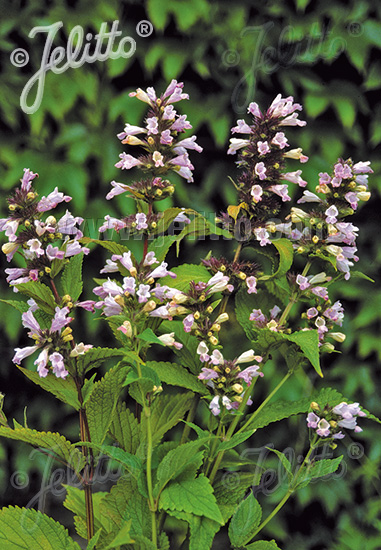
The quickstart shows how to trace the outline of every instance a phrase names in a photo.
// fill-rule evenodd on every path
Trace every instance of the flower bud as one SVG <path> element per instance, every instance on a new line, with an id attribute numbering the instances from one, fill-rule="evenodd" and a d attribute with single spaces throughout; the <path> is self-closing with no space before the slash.
<path id="1" fill-rule="evenodd" d="M 331 353 L 335 350 L 335 348 L 332 344 L 328 343 L 324 343 L 320 348 L 321 353 L 322 352 L 326 352 Z"/>
<path id="2" fill-rule="evenodd" d="M 9 254 L 13 252 L 14 250 L 18 248 L 18 244 L 9 242 L 7 243 L 5 243 L 2 247 L 2 252 L 5 254 Z"/>
<path id="3" fill-rule="evenodd" d="M 151 277 L 146 281 L 146 284 L 151 285 L 154 283 L 154 279 L 155 278 Z"/>
<path id="4" fill-rule="evenodd" d="M 335 340 L 336 341 L 341 343 L 345 341 L 346 337 L 346 335 L 340 332 L 332 332 L 334 333 L 329 333 L 329 336 Z"/>
<path id="5" fill-rule="evenodd" d="M 361 192 L 357 194 L 359 200 L 364 201 L 368 201 L 371 195 L 371 193 L 369 192 Z"/>
<path id="6" fill-rule="evenodd" d="M 64 337 L 72 333 L 72 331 L 71 327 L 68 327 L 68 326 L 62 331 L 61 336 Z"/>
<path id="7" fill-rule="evenodd" d="M 154 143 L 154 140 L 150 135 L 147 140 L 147 142 L 151 145 L 155 144 Z"/>
<path id="8" fill-rule="evenodd" d="M 243 389 L 244 389 L 242 385 L 237 383 L 232 386 L 232 390 L 239 394 L 242 393 Z"/>
<path id="9" fill-rule="evenodd" d="M 198 311 L 196 311 L 193 316 L 194 316 L 194 319 L 197 320 L 200 318 L 200 312 Z"/>
<path id="10" fill-rule="evenodd" d="M 320 408 L 317 402 L 311 402 L 310 407 L 311 409 L 315 410 L 319 410 Z"/>
<path id="11" fill-rule="evenodd" d="M 241 280 L 245 280 L 247 276 L 246 275 L 245 273 L 241 272 L 238 274 L 238 276 Z"/>
<path id="12" fill-rule="evenodd" d="M 218 339 L 215 337 L 213 336 L 209 338 L 210 343 L 215 346 L 216 345 L 218 344 Z"/>
<path id="13" fill-rule="evenodd" d="M 11 211 L 15 211 L 17 207 L 15 204 L 10 204 L 9 206 L 9 210 Z"/>
<path id="14" fill-rule="evenodd" d="M 221 327 L 220 324 L 216 323 L 214 323 L 211 328 L 211 330 L 216 332 L 220 331 Z"/>
<path id="15" fill-rule="evenodd" d="M 228 313 L 223 313 L 219 315 L 215 321 L 215 323 L 221 324 L 229 320 L 229 316 Z"/>
<path id="16" fill-rule="evenodd" d="M 53 216 L 51 215 L 47 217 L 46 222 L 48 224 L 52 225 L 56 224 L 56 218 Z"/>
<path id="17" fill-rule="evenodd" d="M 306 212 L 298 208 L 294 207 L 291 208 L 291 213 L 290 215 L 292 222 L 296 223 L 308 218 L 310 216 Z"/>
<path id="18" fill-rule="evenodd" d="M 116 330 L 120 330 L 129 338 L 131 338 L 133 333 L 132 328 L 131 322 L 127 320 L 122 323 L 122 325 Z"/>
<path id="19" fill-rule="evenodd" d="M 156 222 L 152 222 L 151 225 L 151 229 L 156 229 L 157 225 L 157 223 Z"/>
<path id="20" fill-rule="evenodd" d="M 337 426 L 337 422 L 332 420 L 332 421 L 329 422 L 330 426 L 334 428 L 338 427 Z"/>
<path id="21" fill-rule="evenodd" d="M 36 196 L 37 195 L 33 192 L 29 192 L 27 195 L 27 199 L 29 200 L 33 200 Z"/>
<path id="22" fill-rule="evenodd" d="M 188 300 L 188 296 L 182 293 L 178 293 L 173 297 L 173 301 L 178 304 L 180 304 L 184 303 Z"/>
<path id="23" fill-rule="evenodd" d="M 208 306 L 206 310 L 207 313 L 210 314 L 213 312 L 213 308 L 212 306 Z"/>
<path id="24" fill-rule="evenodd" d="M 312 242 L 315 244 L 317 244 L 319 241 L 319 239 L 315 234 L 312 238 Z"/>
<path id="25" fill-rule="evenodd" d="M 125 305 L 124 298 L 122 296 L 118 295 L 114 297 L 114 301 L 119 305 L 122 307 Z"/>
<path id="26" fill-rule="evenodd" d="M 142 309 L 143 312 L 149 312 L 153 311 L 156 307 L 156 305 L 155 301 L 151 300 L 149 300 L 144 306 Z M 116 298 L 115 299 L 116 301 Z"/>
<path id="27" fill-rule="evenodd" d="M 155 192 L 156 195 L 160 197 L 160 195 L 161 197 L 163 193 L 161 189 L 157 189 Z"/>

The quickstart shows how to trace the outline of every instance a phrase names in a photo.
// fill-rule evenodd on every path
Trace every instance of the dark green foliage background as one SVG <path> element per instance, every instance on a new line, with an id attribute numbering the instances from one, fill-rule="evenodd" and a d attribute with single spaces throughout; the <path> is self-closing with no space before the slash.
<path id="1" fill-rule="evenodd" d="M 381 293 L 379 282 L 381 254 L 379 246 L 381 109 L 381 5 L 370 0 L 316 1 L 312 0 L 209 2 L 205 0 L 151 0 L 147 1 L 55 0 L 0 0 L 0 107 L 1 117 L 0 156 L 2 216 L 6 215 L 5 198 L 21 177 L 24 166 L 39 172 L 38 189 L 41 196 L 56 187 L 73 196 L 71 211 L 86 218 L 86 234 L 93 237 L 105 214 L 119 216 L 132 210 L 133 202 L 119 197 L 107 204 L 104 198 L 112 179 L 127 182 L 134 174 L 120 173 L 114 166 L 122 147 L 116 137 L 126 121 L 139 125 L 146 105 L 128 97 L 130 90 L 151 85 L 161 92 L 172 77 L 184 81 L 191 100 L 182 104 L 205 152 L 191 157 L 195 167 L 195 184 L 173 178 L 177 186 L 174 199 L 159 203 L 162 209 L 174 204 L 212 214 L 235 200 L 234 190 L 226 176 L 236 174 L 233 157 L 226 157 L 229 130 L 237 118 L 245 117 L 246 107 L 254 99 L 264 108 L 278 93 L 293 95 L 304 107 L 303 119 L 308 120 L 308 127 L 289 131 L 292 146 L 302 146 L 311 160 L 302 170 L 313 191 L 320 171 L 327 171 L 338 156 L 352 156 L 354 161 L 371 160 L 375 172 L 370 178 L 372 199 L 362 207 L 353 222 L 361 228 L 358 244 L 360 261 L 357 267 L 376 280 L 375 285 L 358 278 L 338 286 L 335 297 L 342 300 L 347 311 L 344 328 L 347 338 L 341 353 L 323 357 L 324 381 L 316 380 L 314 373 L 301 374 L 283 388 L 280 397 L 294 400 L 309 386 L 330 385 L 380 416 L 379 384 Z M 348 470 L 342 478 L 312 485 L 302 490 L 284 512 L 267 527 L 266 535 L 276 537 L 284 550 L 360 550 L 367 538 L 367 550 L 381 548 L 381 487 L 377 477 L 381 454 L 380 428 L 364 420 L 364 432 L 355 438 L 366 450 L 362 460 L 351 459 L 355 447 L 339 445 L 338 453 L 343 452 Z M 131 36 L 137 41 L 136 53 L 129 59 L 108 60 L 68 70 L 60 75 L 48 73 L 41 107 L 32 115 L 23 114 L 19 100 L 23 87 L 40 66 L 45 35 L 27 38 L 32 27 L 64 21 L 54 45 L 65 45 L 70 30 L 78 23 L 88 32 L 96 33 L 103 21 L 111 23 L 117 19 L 124 36 Z M 6 393 L 5 413 L 21 422 L 26 404 L 29 426 L 40 429 L 63 430 L 68 437 L 77 438 L 76 418 L 25 380 L 12 363 L 13 346 L 28 342 L 17 312 L 1 305 L 0 323 L 3 335 L 0 391 Z M 40 490 L 42 463 L 25 448 L 0 442 L 0 483 L 3 504 L 25 504 Z M 272 442 L 281 450 L 289 446 L 302 453 L 306 435 L 305 422 L 302 417 L 258 435 L 255 447 Z M 77 320 L 82 340 L 100 345 L 110 344 L 110 332 L 100 323 L 84 315 Z M 227 255 L 226 242 L 187 243 L 181 257 L 195 263 L 212 247 Z M 241 330 L 230 326 L 224 341 L 233 356 L 246 349 Z M 20 70 L 10 63 L 9 54 L 18 46 L 30 52 L 30 63 Z M 284 373 L 284 366 L 273 363 L 267 370 L 263 383 L 272 389 Z M 136 24 L 143 19 L 151 20 L 155 30 L 147 39 L 137 36 Z M 96 277 L 101 251 L 87 258 L 85 273 Z M 269 496 L 258 495 L 266 512 L 281 498 L 277 490 Z M 14 489 L 16 471 L 30 474 L 24 489 Z M 54 513 L 54 498 L 48 495 L 47 512 Z M 2 281 L 2 297 L 14 298 Z M 84 296 L 91 298 L 91 284 Z M 8 266 L 2 254 L 2 270 Z"/>

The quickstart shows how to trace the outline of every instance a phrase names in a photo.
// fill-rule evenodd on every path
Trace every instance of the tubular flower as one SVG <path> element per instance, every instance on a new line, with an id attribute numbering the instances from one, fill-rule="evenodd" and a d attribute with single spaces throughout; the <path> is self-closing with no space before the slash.
<path id="1" fill-rule="evenodd" d="M 307 426 L 322 438 L 328 438 L 333 440 L 337 439 L 341 439 L 346 436 L 342 433 L 341 428 L 353 430 L 356 433 L 363 432 L 362 428 L 357 425 L 357 417 L 367 417 L 366 413 L 361 410 L 358 403 L 347 404 L 345 401 L 333 407 L 327 405 L 322 408 L 316 403 L 311 404 L 315 412 L 310 412 L 306 418 Z"/>
<path id="2" fill-rule="evenodd" d="M 240 355 L 237 359 L 232 360 L 225 360 L 221 352 L 215 348 L 211 354 L 206 343 L 202 340 L 197 349 L 198 354 L 201 362 L 206 364 L 201 370 L 198 378 L 206 383 L 206 384 L 215 394 L 210 402 L 209 407 L 213 415 L 218 415 L 221 411 L 221 404 L 228 411 L 237 410 L 242 400 L 242 395 L 247 388 L 250 387 L 254 378 L 264 376 L 260 369 L 260 364 L 250 366 L 242 370 L 237 364 L 242 363 L 255 361 L 259 364 L 262 360 L 262 357 L 254 354 L 252 349 Z M 250 398 L 246 404 L 251 405 L 252 402 Z"/>

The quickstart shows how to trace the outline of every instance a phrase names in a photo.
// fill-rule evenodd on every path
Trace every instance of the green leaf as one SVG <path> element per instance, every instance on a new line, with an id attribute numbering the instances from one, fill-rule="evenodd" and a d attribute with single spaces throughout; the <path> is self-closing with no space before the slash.
<path id="1" fill-rule="evenodd" d="M 72 302 L 76 302 L 80 296 L 82 291 L 83 286 L 82 279 L 82 267 L 84 254 L 80 253 L 72 257 L 66 265 L 61 278 L 64 294 L 70 296 Z"/>
<path id="2" fill-rule="evenodd" d="M 177 510 L 186 512 L 200 516 L 204 516 L 220 523 L 223 524 L 223 520 L 215 498 L 213 494 L 213 489 L 208 479 L 204 475 L 200 475 L 197 479 L 187 479 L 176 482 L 171 482 L 162 492 L 159 501 L 159 507 L 165 510 Z"/>
<path id="3" fill-rule="evenodd" d="M 136 456 L 129 453 L 118 447 L 109 445 L 99 445 L 92 442 L 81 442 L 76 444 L 94 449 L 118 462 L 135 477 L 137 477 L 142 469 L 142 463 L 140 459 Z"/>
<path id="4" fill-rule="evenodd" d="M 86 550 L 96 550 L 96 546 L 102 533 L 102 531 L 103 530 L 99 529 L 90 540 L 87 545 Z"/>
<path id="5" fill-rule="evenodd" d="M 106 373 L 102 379 L 96 383 L 89 399 L 86 404 L 86 409 L 91 438 L 91 441 L 96 444 L 100 444 L 104 441 L 113 418 L 119 395 L 122 388 L 126 372 L 126 369 L 119 369 L 115 367 Z"/>
<path id="6" fill-rule="evenodd" d="M 100 509 L 101 513 L 109 518 L 115 529 L 120 528 L 124 521 L 130 519 L 132 520 L 131 535 L 135 538 L 136 535 L 144 535 L 151 537 L 151 522 L 147 499 L 140 494 L 138 489 L 136 479 L 130 477 L 121 477 L 111 490 L 100 503 Z"/>
<path id="7" fill-rule="evenodd" d="M 23 374 L 34 383 L 40 386 L 45 390 L 50 392 L 63 402 L 71 406 L 76 410 L 80 410 L 80 403 L 79 403 L 77 390 L 74 381 L 70 378 L 66 379 L 58 378 L 52 374 L 48 374 L 48 377 L 42 378 L 36 371 L 30 371 L 18 365 L 16 365 Z"/>
<path id="8" fill-rule="evenodd" d="M 66 497 L 63 503 L 63 505 L 75 515 L 74 519 L 77 525 L 84 525 L 85 529 L 80 528 L 80 536 L 84 535 L 84 538 L 87 538 L 85 493 L 82 488 L 69 486 L 70 485 L 62 484 L 66 491 Z M 112 523 L 107 516 L 100 513 L 100 503 L 102 500 L 108 493 L 99 491 L 92 494 L 94 517 L 94 529 L 101 534 L 101 531 L 108 532 L 112 529 Z"/>
<path id="9" fill-rule="evenodd" d="M 96 348 L 92 348 L 90 349 L 82 355 L 78 355 L 76 362 L 77 364 L 77 369 L 79 374 L 83 375 L 93 368 L 100 367 L 101 363 L 110 358 L 116 357 L 120 357 L 125 355 L 125 351 L 121 349 L 109 348 L 104 348 L 98 347 Z"/>
<path id="10" fill-rule="evenodd" d="M 359 271 L 351 271 L 351 277 L 364 279 L 370 282 L 374 283 L 376 282 L 365 274 Z"/>
<path id="11" fill-rule="evenodd" d="M 119 401 L 115 410 L 112 422 L 110 428 L 110 435 L 118 442 L 122 449 L 132 454 L 135 454 L 140 442 L 140 427 L 138 421 L 130 410 L 126 408 L 126 404 Z"/>
<path id="12" fill-rule="evenodd" d="M 10 305 L 21 313 L 27 312 L 30 307 L 26 302 L 19 300 L 8 300 L 0 299 L 0 302 L 6 303 L 6 304 Z"/>
<path id="13" fill-rule="evenodd" d="M 275 541 L 276 540 L 271 540 L 273 541 L 257 541 L 246 546 L 246 550 L 280 550 Z"/>
<path id="14" fill-rule="evenodd" d="M 26 295 L 30 298 L 33 298 L 39 307 L 44 311 L 49 314 L 53 315 L 57 306 L 52 292 L 48 286 L 38 281 L 31 281 L 26 283 L 23 283 L 16 285 L 17 290 Z"/>
<path id="15" fill-rule="evenodd" d="M 312 463 L 305 471 L 300 477 L 296 486 L 297 489 L 304 487 L 308 485 L 312 479 L 320 478 L 335 472 L 338 468 L 342 460 L 343 456 L 333 459 L 323 459 Z"/>
<path id="16" fill-rule="evenodd" d="M 40 548 L 46 550 L 80 550 L 80 546 L 70 537 L 64 526 L 39 511 L 29 508 L 10 507 L 0 509 L 0 544 L 2 549 L 9 550 L 23 549 L 28 550 Z"/>
<path id="17" fill-rule="evenodd" d="M 176 279 L 173 279 L 169 276 L 160 279 L 160 284 L 169 286 L 174 287 L 180 291 L 185 292 L 189 289 L 189 285 L 191 281 L 195 281 L 197 283 L 201 281 L 206 283 L 211 277 L 209 271 L 205 267 L 201 265 L 187 264 L 182 265 L 171 270 L 177 275 Z"/>
<path id="18" fill-rule="evenodd" d="M 190 530 L 189 550 L 210 550 L 214 540 L 215 534 L 220 530 L 221 526 L 219 523 L 206 517 L 199 516 L 175 510 L 170 510 L 169 514 L 183 521 L 189 522 Z"/>
<path id="19" fill-rule="evenodd" d="M 218 447 L 218 451 L 225 451 L 231 449 L 232 449 L 252 436 L 254 432 L 252 431 L 243 431 L 245 432 L 238 433 L 233 435 L 233 436 L 230 440 L 221 442 Z"/>
<path id="20" fill-rule="evenodd" d="M 173 243 L 177 241 L 178 235 L 170 235 L 166 236 L 160 235 L 150 243 L 148 247 L 148 252 L 154 252 L 156 258 L 160 263 L 165 260 L 165 258 L 169 250 Z"/>
<path id="21" fill-rule="evenodd" d="M 154 370 L 145 364 L 143 364 L 140 367 L 141 376 L 138 371 L 137 367 L 133 366 L 126 377 L 123 383 L 123 386 L 126 386 L 135 382 L 140 383 L 138 382 L 144 381 L 142 388 L 143 393 L 145 394 L 149 391 L 151 391 L 154 386 L 161 386 L 161 381 L 155 370 Z M 150 382 L 149 389 L 147 390 L 146 386 L 148 386 L 148 381 Z"/>
<path id="22" fill-rule="evenodd" d="M 275 449 L 270 447 L 265 447 L 269 450 L 275 453 L 278 457 L 282 465 L 286 471 L 288 475 L 289 481 L 292 477 L 292 466 L 290 462 L 285 455 L 285 454 Z"/>
<path id="23" fill-rule="evenodd" d="M 52 457 L 67 464 L 76 472 L 80 472 L 85 465 L 86 459 L 78 449 L 63 436 L 58 433 L 46 432 L 41 432 L 23 427 L 14 420 L 15 429 L 2 426 L 0 428 L 0 436 L 6 437 L 10 439 L 22 441 L 30 444 L 37 448 L 47 449 Z"/>
<path id="24" fill-rule="evenodd" d="M 146 328 L 141 334 L 137 335 L 137 338 L 151 344 L 158 344 L 162 346 L 166 346 L 165 345 L 154 333 L 151 328 Z"/>
<path id="25" fill-rule="evenodd" d="M 232 515 L 233 515 L 237 508 L 237 504 L 243 499 L 248 487 L 259 484 L 259 480 L 256 474 L 248 472 L 227 472 L 219 481 L 214 482 L 214 493 L 225 524 Z"/>
<path id="26" fill-rule="evenodd" d="M 118 533 L 111 543 L 105 547 L 105 550 L 110 550 L 114 548 L 119 547 L 124 544 L 133 543 L 134 541 L 131 537 L 130 533 L 132 520 L 129 520 L 123 524 Z"/>
<path id="27" fill-rule="evenodd" d="M 310 362 L 319 376 L 323 377 L 320 365 L 319 342 L 318 334 L 317 330 L 309 330 L 303 331 L 304 330 L 288 335 L 283 334 L 284 338 L 288 340 L 297 344 Z"/>
<path id="28" fill-rule="evenodd" d="M 256 530 L 260 523 L 262 515 L 261 507 L 251 492 L 248 497 L 241 502 L 238 507 L 231 520 L 229 527 L 229 537 L 233 546 L 243 546 L 253 537 Z"/>
<path id="29" fill-rule="evenodd" d="M 281 277 L 287 273 L 291 267 L 293 262 L 293 258 L 294 252 L 292 242 L 288 239 L 282 238 L 271 242 L 277 248 L 279 255 L 279 262 L 278 267 L 276 271 L 273 275 L 266 275 L 259 278 L 259 280 L 268 280 L 273 278 L 277 278 Z"/>
<path id="30" fill-rule="evenodd" d="M 151 408 L 151 423 L 154 445 L 158 444 L 165 433 L 182 420 L 185 414 L 191 406 L 194 394 L 190 392 L 186 393 L 179 393 L 176 395 L 160 395 L 154 402 Z M 141 430 L 143 442 L 144 443 L 147 431 L 147 427 L 146 425 L 147 419 L 143 416 L 141 423 Z"/>
<path id="31" fill-rule="evenodd" d="M 161 381 L 167 384 L 175 386 L 179 386 L 200 394 L 205 395 L 209 393 L 204 384 L 186 369 L 181 366 L 180 364 L 165 362 L 148 361 L 146 365 L 155 371 L 159 377 Z"/>
<path id="32" fill-rule="evenodd" d="M 88 237 L 84 237 L 79 240 L 83 244 L 89 244 L 94 243 L 99 245 L 108 250 L 113 254 L 122 255 L 125 253 L 130 251 L 128 247 L 112 241 L 105 241 L 98 239 L 92 239 Z M 134 261 L 133 255 L 132 260 Z"/>
<path id="33" fill-rule="evenodd" d="M 197 440 L 183 444 L 168 452 L 159 465 L 157 472 L 157 483 L 154 489 L 154 495 L 156 499 L 159 494 L 170 481 L 175 480 L 181 475 L 181 479 L 188 478 L 194 478 L 198 469 L 201 465 L 203 460 L 203 451 L 199 451 L 200 447 L 204 444 L 203 440 Z"/>

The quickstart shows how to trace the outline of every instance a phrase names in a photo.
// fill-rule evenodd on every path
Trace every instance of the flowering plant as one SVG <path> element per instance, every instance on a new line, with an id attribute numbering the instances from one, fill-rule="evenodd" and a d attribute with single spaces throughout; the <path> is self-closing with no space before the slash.
<path id="1" fill-rule="evenodd" d="M 116 239 L 89 239 L 79 229 L 84 220 L 66 211 L 61 218 L 49 212 L 72 199 L 56 190 L 40 199 L 34 186 L 37 174 L 26 168 L 20 186 L 8 200 L 10 216 L 0 221 L 0 228 L 9 240 L 2 248 L 10 263 L 15 255 L 23 257 L 24 266 L 6 268 L 7 280 L 19 298 L 7 302 L 22 313 L 22 322 L 34 344 L 16 350 L 12 361 L 33 382 L 79 412 L 80 441 L 72 443 L 59 433 L 41 432 L 15 422 L 12 428 L 2 412 L 0 435 L 29 443 L 70 468 L 78 478 L 79 486 L 67 486 L 65 506 L 73 512 L 76 532 L 87 541 L 87 549 L 126 548 L 131 549 L 210 548 L 221 528 L 226 524 L 231 547 L 255 550 L 279 548 L 275 541 L 254 540 L 295 491 L 315 479 L 337 471 L 342 457 L 317 461 L 317 448 L 327 445 L 334 449 L 347 430 L 362 431 L 357 418 L 378 419 L 330 388 L 310 393 L 295 401 L 272 400 L 279 389 L 301 368 L 313 369 L 323 377 L 320 357 L 346 338 L 341 331 L 344 312 L 341 301 L 331 302 L 329 286 L 353 276 L 358 228 L 345 219 L 356 211 L 359 202 L 368 200 L 369 163 L 338 159 L 331 174 L 321 173 L 314 193 L 305 189 L 297 203 L 308 207 L 293 207 L 283 216 L 284 204 L 291 201 L 287 183 L 306 188 L 301 170 L 287 171 L 287 160 L 309 161 L 300 148 L 290 149 L 284 128 L 307 124 L 299 118 L 300 105 L 278 95 L 264 114 L 254 102 L 249 105 L 250 121 L 240 119 L 231 131 L 246 138 L 231 137 L 228 154 L 238 154 L 237 203 L 218 215 L 216 226 L 190 207 L 155 211 L 154 203 L 174 194 L 171 171 L 192 182 L 194 169 L 188 151 L 202 152 L 195 136 L 182 138 L 192 125 L 174 109 L 174 104 L 189 97 L 174 79 L 159 97 L 153 88 L 130 93 L 149 107 L 142 127 L 127 124 L 117 138 L 140 151 L 134 156 L 123 151 L 116 166 L 122 170 L 139 169 L 143 176 L 128 184 L 114 181 L 106 199 L 122 194 L 135 198 L 136 212 L 119 219 L 107 215 L 99 230 L 101 234 L 124 232 L 142 243 L 139 255 Z M 285 454 L 273 448 L 288 476 L 287 491 L 266 519 L 252 489 L 259 484 L 265 469 L 240 455 L 236 448 L 269 424 L 300 414 L 306 415 L 310 446 L 296 471 Z M 39 511 L 9 507 L 0 510 L 0 526 L 11 549 L 21 541 L 31 547 L 80 548 L 61 525 Z M 236 244 L 233 259 L 208 255 L 198 265 L 184 264 L 169 269 L 166 257 L 169 250 L 189 235 L 199 237 L 213 233 Z M 78 307 L 105 320 L 116 345 L 104 348 L 76 341 L 74 320 Z M 95 300 L 81 300 L 83 259 L 94 243 L 111 253 L 94 288 Z M 109 493 L 93 493 L 94 470 L 104 455 L 120 464 L 121 475 Z M 256 390 L 273 355 L 285 376 L 263 401 L 258 399 Z M 235 349 L 233 358 L 226 358 L 229 335 L 225 328 L 239 323 L 249 340 L 246 349 Z M 157 346 L 171 348 L 172 362 L 156 361 Z M 235 471 L 239 482 L 232 488 L 225 485 L 225 473 Z M 109 358 L 115 365 L 102 376 L 96 370 Z M 35 369 L 19 366 L 33 354 Z M 170 231 L 174 221 L 183 227 L 177 236 Z M 244 255 L 254 250 L 255 262 Z"/>

